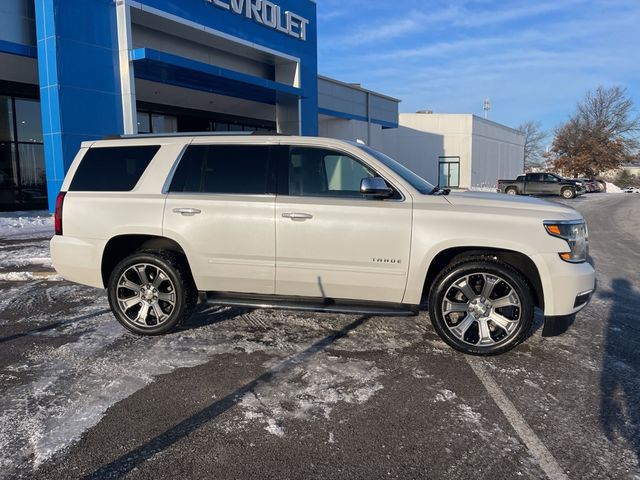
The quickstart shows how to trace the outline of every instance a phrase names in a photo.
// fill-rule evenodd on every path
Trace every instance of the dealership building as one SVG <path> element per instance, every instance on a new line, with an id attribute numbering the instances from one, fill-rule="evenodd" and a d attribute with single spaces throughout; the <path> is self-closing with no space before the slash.
<path id="1" fill-rule="evenodd" d="M 431 162 L 441 151 L 423 152 L 424 137 L 405 137 L 399 126 L 398 100 L 353 84 L 317 75 L 317 18 L 314 0 L 2 0 L 0 4 L 0 211 L 52 208 L 58 191 L 81 142 L 121 134 L 219 131 L 228 132 L 251 131 L 323 136 L 362 141 L 395 156 L 412 167 L 418 161 Z M 465 175 L 461 156 L 459 186 L 463 186 Z M 433 170 L 418 171 L 434 182 Z M 406 140 L 420 146 L 402 145 Z"/>
<path id="2" fill-rule="evenodd" d="M 0 210 L 50 208 L 81 142 L 116 134 L 219 131 L 256 131 L 308 135 L 351 134 L 373 144 L 381 142 L 381 130 L 398 126 L 398 101 L 353 85 L 318 76 L 316 3 L 308 0 L 46 0 L 3 0 L 0 4 Z"/>

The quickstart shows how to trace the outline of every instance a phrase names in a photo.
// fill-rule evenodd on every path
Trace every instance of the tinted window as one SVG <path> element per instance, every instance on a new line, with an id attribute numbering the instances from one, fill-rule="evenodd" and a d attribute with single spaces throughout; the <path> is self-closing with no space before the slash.
<path id="1" fill-rule="evenodd" d="M 195 145 L 187 148 L 174 175 L 170 190 L 174 192 L 233 194 L 264 194 L 268 192 L 268 176 L 269 160 L 271 148 L 267 146 L 235 146 L 213 145 Z"/>
<path id="2" fill-rule="evenodd" d="M 433 194 L 435 187 L 412 171 L 386 155 L 370 147 L 354 142 L 350 142 L 355 146 L 356 146 L 375 158 L 407 182 L 421 194 Z"/>
<path id="3" fill-rule="evenodd" d="M 362 179 L 375 176 L 375 172 L 360 162 L 348 156 L 335 152 L 321 149 L 296 147 L 291 150 L 289 161 L 289 194 L 295 196 L 350 196 L 361 197 L 360 186 Z"/>
<path id="4" fill-rule="evenodd" d="M 92 148 L 87 151 L 76 172 L 70 186 L 70 191 L 129 191 L 134 188 L 143 173 L 161 146 L 132 146 L 130 147 L 116 147 Z"/>

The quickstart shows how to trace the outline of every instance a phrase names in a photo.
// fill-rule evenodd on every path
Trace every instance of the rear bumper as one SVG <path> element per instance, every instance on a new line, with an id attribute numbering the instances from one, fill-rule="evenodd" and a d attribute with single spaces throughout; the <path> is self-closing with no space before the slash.
<path id="1" fill-rule="evenodd" d="M 67 280 L 86 285 L 92 286 L 98 288 L 104 288 L 101 271 L 102 254 L 106 242 L 100 240 L 86 239 L 80 239 L 73 237 L 55 235 L 52 239 L 50 243 L 52 262 L 55 270 Z"/>

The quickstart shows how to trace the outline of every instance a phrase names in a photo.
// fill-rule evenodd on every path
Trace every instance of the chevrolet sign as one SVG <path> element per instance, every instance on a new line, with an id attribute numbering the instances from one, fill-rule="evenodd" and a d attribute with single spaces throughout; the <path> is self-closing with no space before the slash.
<path id="1" fill-rule="evenodd" d="M 206 2 L 222 9 L 227 10 L 252 20 L 257 23 L 303 41 L 307 39 L 307 27 L 309 20 L 294 13 L 289 11 L 282 11 L 281 7 L 268 0 L 203 0 Z"/>

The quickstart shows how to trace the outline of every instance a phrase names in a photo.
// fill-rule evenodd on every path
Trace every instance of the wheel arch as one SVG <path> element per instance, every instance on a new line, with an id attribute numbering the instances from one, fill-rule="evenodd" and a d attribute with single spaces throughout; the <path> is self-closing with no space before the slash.
<path id="1" fill-rule="evenodd" d="M 101 274 L 104 288 L 108 285 L 110 275 L 118 263 L 124 258 L 138 251 L 147 250 L 159 250 L 170 251 L 175 253 L 182 257 L 190 273 L 191 271 L 187 257 L 182 247 L 175 241 L 169 238 L 160 236 L 137 234 L 126 234 L 111 238 L 107 243 L 103 251 L 101 265 Z"/>
<path id="2" fill-rule="evenodd" d="M 440 272 L 449 264 L 460 261 L 466 258 L 488 257 L 497 259 L 510 265 L 521 273 L 531 286 L 534 296 L 535 306 L 544 309 L 544 293 L 540 273 L 535 263 L 530 257 L 523 253 L 512 250 L 497 248 L 466 246 L 459 246 L 443 250 L 436 255 L 431 262 L 428 267 L 423 287 L 422 298 L 427 298 L 434 281 Z"/>

